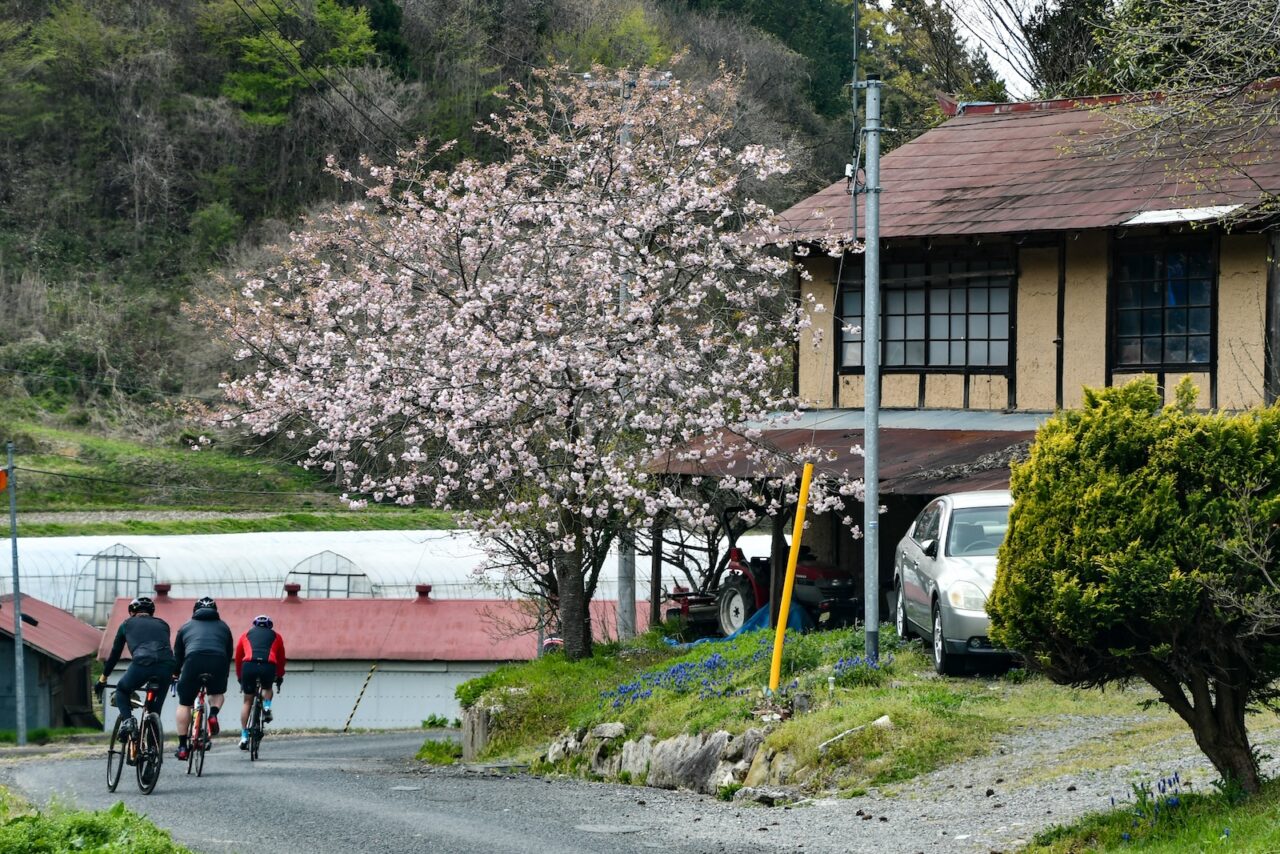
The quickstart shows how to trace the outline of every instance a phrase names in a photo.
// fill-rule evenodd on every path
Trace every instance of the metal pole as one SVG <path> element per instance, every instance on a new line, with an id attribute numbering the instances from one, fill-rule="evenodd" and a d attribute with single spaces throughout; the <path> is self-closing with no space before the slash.
<path id="1" fill-rule="evenodd" d="M 624 640 L 632 638 L 636 635 L 636 599 L 635 584 L 636 558 L 634 541 L 631 532 L 628 530 L 621 533 L 619 547 L 618 589 L 618 603 L 617 614 L 619 639 Z"/>
<path id="2" fill-rule="evenodd" d="M 25 653 L 22 635 L 22 621 L 20 595 L 16 505 L 15 450 L 14 444 L 11 440 L 7 445 L 7 482 L 9 497 L 9 520 L 12 548 L 12 571 L 13 593 L 15 660 L 15 687 L 16 743 L 21 746 L 26 744 L 27 733 L 26 728 Z"/>
<path id="3" fill-rule="evenodd" d="M 880 126 L 881 82 L 878 75 L 869 75 L 866 84 L 866 120 L 865 131 L 867 135 L 865 263 L 864 351 L 865 381 L 864 478 L 865 489 L 864 510 L 864 592 L 865 658 L 870 661 L 878 661 L 879 593 L 879 444 L 880 374 L 880 262 L 879 243 L 880 221 Z"/>

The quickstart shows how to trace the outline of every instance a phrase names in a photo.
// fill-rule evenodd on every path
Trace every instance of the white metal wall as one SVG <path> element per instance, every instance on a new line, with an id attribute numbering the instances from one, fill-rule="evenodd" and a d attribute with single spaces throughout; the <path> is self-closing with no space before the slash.
<path id="1" fill-rule="evenodd" d="M 497 668 L 497 662 L 381 662 L 361 695 L 373 661 L 289 661 L 282 691 L 273 702 L 274 727 L 285 728 L 343 729 L 354 708 L 351 728 L 374 729 L 417 727 L 432 714 L 452 720 L 461 716 L 461 709 L 453 693 L 459 684 Z M 235 685 L 230 683 L 226 710 L 219 715 L 225 733 L 237 728 L 241 698 Z M 162 717 L 168 742 L 174 741 L 176 698 L 166 693 Z M 115 711 L 112 706 L 106 710 L 105 726 L 108 731 L 114 725 Z"/>

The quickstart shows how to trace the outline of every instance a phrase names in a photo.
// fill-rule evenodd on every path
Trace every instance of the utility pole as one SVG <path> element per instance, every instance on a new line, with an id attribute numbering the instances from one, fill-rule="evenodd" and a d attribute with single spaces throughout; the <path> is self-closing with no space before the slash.
<path id="1" fill-rule="evenodd" d="M 6 476 L 9 499 L 9 516 L 12 551 L 12 567 L 15 657 L 15 687 L 16 743 L 20 746 L 26 745 L 26 736 L 25 650 L 22 635 L 22 619 L 20 594 L 16 505 L 15 446 L 10 440 L 7 444 L 7 459 Z"/>
<path id="2" fill-rule="evenodd" d="M 880 379 L 880 260 L 879 243 L 880 221 L 880 134 L 881 82 L 878 75 L 868 75 L 868 79 L 859 87 L 866 89 L 866 116 L 865 129 L 867 148 L 866 184 L 866 221 L 864 245 L 865 283 L 863 340 L 865 377 L 864 478 L 864 600 L 865 656 L 868 661 L 877 661 L 879 653 L 879 439 Z"/>

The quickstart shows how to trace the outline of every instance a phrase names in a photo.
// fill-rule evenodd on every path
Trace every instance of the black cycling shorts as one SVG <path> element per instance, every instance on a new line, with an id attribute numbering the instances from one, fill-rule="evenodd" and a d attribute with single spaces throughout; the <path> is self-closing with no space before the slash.
<path id="1" fill-rule="evenodd" d="M 244 661 L 241 668 L 240 682 L 243 693 L 248 694 L 255 693 L 255 683 L 260 681 L 263 687 L 270 687 L 276 677 L 276 667 L 274 663 L 270 662 Z"/>
<path id="2" fill-rule="evenodd" d="M 221 654 L 213 653 L 196 653 L 185 657 L 181 673 L 177 683 L 177 694 L 180 706 L 192 706 L 198 693 L 201 674 L 209 674 L 207 690 L 210 695 L 218 695 L 225 694 L 228 683 L 230 661 Z"/>

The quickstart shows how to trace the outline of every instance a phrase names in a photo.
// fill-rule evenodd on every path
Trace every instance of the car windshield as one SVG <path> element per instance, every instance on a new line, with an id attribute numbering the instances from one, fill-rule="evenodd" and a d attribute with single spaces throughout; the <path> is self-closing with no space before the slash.
<path id="1" fill-rule="evenodd" d="M 958 556 L 988 556 L 995 555 L 1008 527 L 1009 508 L 1005 506 L 954 509 L 947 537 L 947 554 Z"/>

